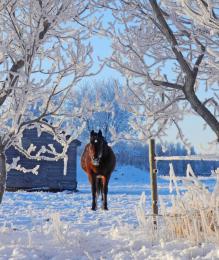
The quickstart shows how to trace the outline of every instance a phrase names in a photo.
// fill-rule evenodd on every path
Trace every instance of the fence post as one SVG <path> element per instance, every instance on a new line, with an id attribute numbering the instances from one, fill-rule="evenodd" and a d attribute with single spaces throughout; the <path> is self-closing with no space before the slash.
<path id="1" fill-rule="evenodd" d="M 157 182 L 157 172 L 155 156 L 155 141 L 154 139 L 150 139 L 149 142 L 149 162 L 150 172 L 151 190 L 152 206 L 152 210 L 154 215 L 158 215 L 158 199 Z M 156 221 L 154 221 L 154 224 L 156 224 Z"/>

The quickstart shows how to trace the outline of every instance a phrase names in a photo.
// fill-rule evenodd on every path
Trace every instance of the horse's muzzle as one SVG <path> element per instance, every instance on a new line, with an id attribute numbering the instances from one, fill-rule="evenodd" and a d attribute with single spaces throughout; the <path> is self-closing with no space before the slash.
<path id="1" fill-rule="evenodd" d="M 99 166 L 100 162 L 100 159 L 98 158 L 96 159 L 92 159 L 92 164 L 95 166 Z"/>

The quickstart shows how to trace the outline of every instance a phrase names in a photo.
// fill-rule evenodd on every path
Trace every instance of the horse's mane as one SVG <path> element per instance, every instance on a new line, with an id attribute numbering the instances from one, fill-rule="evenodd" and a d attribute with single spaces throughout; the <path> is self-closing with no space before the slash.
<path id="1" fill-rule="evenodd" d="M 108 147 L 108 143 L 105 137 L 103 137 L 103 141 L 105 145 L 106 144 Z"/>

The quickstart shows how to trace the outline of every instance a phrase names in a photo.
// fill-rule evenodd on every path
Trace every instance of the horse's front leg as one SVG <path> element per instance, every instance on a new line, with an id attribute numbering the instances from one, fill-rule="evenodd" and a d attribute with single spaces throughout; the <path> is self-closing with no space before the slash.
<path id="1" fill-rule="evenodd" d="M 107 200 L 108 188 L 108 184 L 109 180 L 108 178 L 104 176 L 102 179 L 103 187 L 102 192 L 102 196 L 103 200 L 102 201 L 102 209 L 107 210 L 108 210 Z"/>
<path id="2" fill-rule="evenodd" d="M 96 177 L 92 175 L 91 174 L 89 179 L 91 184 L 92 200 L 92 205 L 91 209 L 94 210 L 98 209 L 97 208 L 97 197 L 96 182 Z"/>

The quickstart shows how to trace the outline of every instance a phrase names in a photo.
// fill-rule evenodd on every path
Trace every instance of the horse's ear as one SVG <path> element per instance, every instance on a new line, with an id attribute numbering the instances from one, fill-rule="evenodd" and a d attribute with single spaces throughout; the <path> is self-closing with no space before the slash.
<path id="1" fill-rule="evenodd" d="M 102 131 L 100 130 L 99 129 L 98 136 L 102 137 Z"/>
<path id="2" fill-rule="evenodd" d="M 94 131 L 93 129 L 90 133 L 90 136 L 93 136 L 94 135 Z"/>

